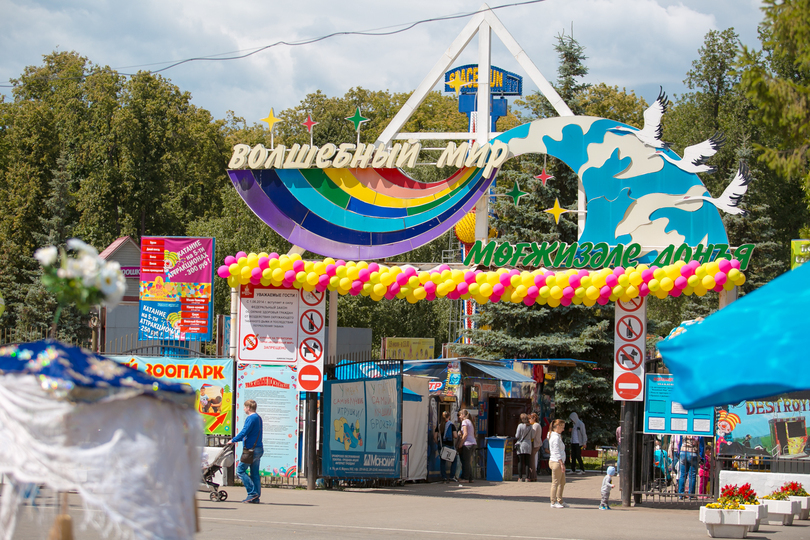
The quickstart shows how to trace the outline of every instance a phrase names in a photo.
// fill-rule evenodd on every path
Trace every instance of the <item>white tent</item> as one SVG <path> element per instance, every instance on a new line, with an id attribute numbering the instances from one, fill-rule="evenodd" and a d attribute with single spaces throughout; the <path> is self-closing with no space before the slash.
<path id="1" fill-rule="evenodd" d="M 403 375 L 403 387 L 414 394 L 408 394 L 403 389 L 403 413 L 402 444 L 411 444 L 409 451 L 409 467 L 407 480 L 423 480 L 427 478 L 428 468 L 427 464 L 428 440 L 428 410 L 429 394 L 428 385 L 429 379 L 425 377 Z"/>

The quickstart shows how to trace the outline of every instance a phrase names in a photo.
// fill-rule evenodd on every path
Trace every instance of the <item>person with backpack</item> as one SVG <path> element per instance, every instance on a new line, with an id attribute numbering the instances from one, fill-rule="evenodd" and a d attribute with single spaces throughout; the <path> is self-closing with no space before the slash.
<path id="1" fill-rule="evenodd" d="M 518 458 L 518 471 L 519 481 L 526 482 L 530 472 L 529 459 L 532 455 L 533 441 L 533 437 L 534 431 L 529 423 L 529 416 L 524 412 L 520 416 L 521 423 L 517 426 L 515 448 Z"/>
<path id="2" fill-rule="evenodd" d="M 450 415 L 448 411 L 442 412 L 442 420 L 436 428 L 436 438 L 439 446 L 440 458 L 440 464 L 439 464 L 442 481 L 446 483 L 449 482 L 449 477 L 452 476 L 454 481 L 458 483 L 458 472 L 453 476 L 454 471 L 458 471 L 460 467 L 460 458 L 455 448 L 458 435 L 457 429 L 453 422 L 450 421 Z M 453 456 L 452 460 L 443 459 L 442 455 L 444 448 L 448 448 L 453 452 L 444 451 Z M 445 469 L 450 468 L 449 472 Z"/>

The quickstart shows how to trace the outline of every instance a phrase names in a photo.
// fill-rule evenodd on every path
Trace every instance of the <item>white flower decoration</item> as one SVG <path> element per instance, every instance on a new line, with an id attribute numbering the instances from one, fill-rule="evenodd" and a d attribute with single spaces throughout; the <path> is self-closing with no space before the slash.
<path id="1" fill-rule="evenodd" d="M 66 244 L 68 249 L 74 250 L 80 253 L 92 255 L 94 257 L 98 257 L 98 253 L 96 249 L 82 241 L 76 238 L 73 238 L 68 240 Z"/>
<path id="2" fill-rule="evenodd" d="M 39 261 L 41 265 L 45 267 L 53 265 L 56 261 L 58 256 L 58 249 L 54 246 L 48 246 L 39 249 L 35 252 L 34 257 Z"/>

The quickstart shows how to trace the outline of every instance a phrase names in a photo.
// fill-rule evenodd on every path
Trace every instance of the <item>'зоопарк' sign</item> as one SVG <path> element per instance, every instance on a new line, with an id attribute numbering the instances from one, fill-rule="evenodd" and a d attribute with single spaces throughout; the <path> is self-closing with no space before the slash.
<path id="1" fill-rule="evenodd" d="M 473 245 L 464 261 L 466 265 L 543 267 L 552 268 L 598 268 L 614 266 L 628 267 L 634 266 L 638 257 L 642 255 L 643 249 L 640 244 L 619 244 L 612 247 L 605 242 L 595 244 L 588 242 L 568 244 L 563 242 L 521 243 L 515 244 L 490 241 L 485 245 L 479 240 Z M 741 271 L 746 269 L 754 248 L 754 244 L 745 244 L 736 248 L 732 253 L 727 244 L 699 245 L 693 248 L 685 243 L 679 246 L 671 245 L 661 250 L 650 266 L 665 266 L 682 259 L 687 262 L 693 259 L 706 263 L 717 259 L 739 259 Z"/>

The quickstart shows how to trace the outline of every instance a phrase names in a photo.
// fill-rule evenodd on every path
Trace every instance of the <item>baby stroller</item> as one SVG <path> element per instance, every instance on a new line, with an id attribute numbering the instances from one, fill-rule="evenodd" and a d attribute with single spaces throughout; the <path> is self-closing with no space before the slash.
<path id="1" fill-rule="evenodd" d="M 224 490 L 219 490 L 220 485 L 213 481 L 214 476 L 224 468 L 233 465 L 235 456 L 235 443 L 228 443 L 210 465 L 204 466 L 202 472 L 201 490 L 209 492 L 209 497 L 211 501 L 225 501 L 228 497 L 228 493 Z"/>

